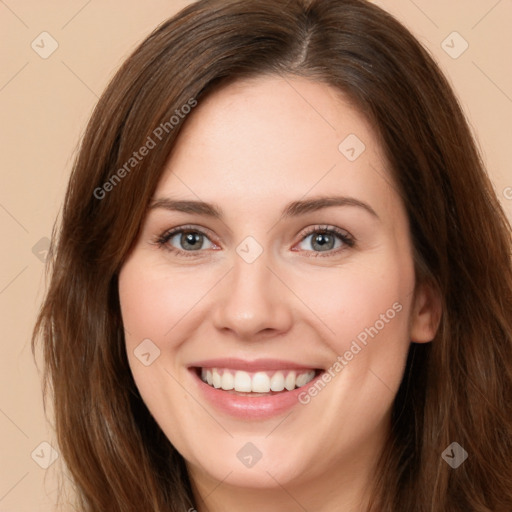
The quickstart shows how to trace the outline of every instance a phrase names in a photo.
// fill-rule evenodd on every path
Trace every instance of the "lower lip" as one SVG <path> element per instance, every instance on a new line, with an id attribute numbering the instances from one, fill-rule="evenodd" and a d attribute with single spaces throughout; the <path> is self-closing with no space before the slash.
<path id="1" fill-rule="evenodd" d="M 281 392 L 271 395 L 249 396 L 239 395 L 215 388 L 204 382 L 198 375 L 195 369 L 190 369 L 191 372 L 194 377 L 203 396 L 217 409 L 231 416 L 249 420 L 270 418 L 284 413 L 300 403 L 298 398 L 300 393 L 307 389 L 314 384 L 317 379 L 321 378 L 322 372 L 306 385 L 291 391 Z"/>

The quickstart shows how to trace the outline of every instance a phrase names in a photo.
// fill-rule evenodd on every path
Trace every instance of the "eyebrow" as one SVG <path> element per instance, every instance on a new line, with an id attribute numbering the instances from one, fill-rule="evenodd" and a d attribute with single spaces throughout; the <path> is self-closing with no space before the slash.
<path id="1" fill-rule="evenodd" d="M 372 207 L 368 204 L 355 198 L 342 196 L 319 196 L 310 199 L 294 201 L 286 205 L 281 215 L 281 219 L 299 216 L 326 208 L 340 206 L 358 207 L 366 211 L 374 217 L 379 219 L 378 215 Z M 150 205 L 148 209 L 155 209 L 160 208 L 187 213 L 192 213 L 211 217 L 217 219 L 222 220 L 224 216 L 222 209 L 217 204 L 191 200 L 174 200 L 170 198 L 162 198 L 154 200 Z"/>

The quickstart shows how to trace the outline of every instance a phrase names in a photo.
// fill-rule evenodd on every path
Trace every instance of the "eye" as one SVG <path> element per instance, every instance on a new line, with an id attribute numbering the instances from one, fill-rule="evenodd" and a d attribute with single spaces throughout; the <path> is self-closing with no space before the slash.
<path id="1" fill-rule="evenodd" d="M 324 256 L 330 256 L 351 247 L 355 246 L 355 239 L 347 232 L 338 228 L 330 226 L 316 226 L 308 229 L 303 235 L 302 239 L 299 245 L 300 249 L 309 252 L 321 252 L 328 253 Z M 320 256 L 325 257 L 319 254 L 312 257 Z"/>
<path id="2" fill-rule="evenodd" d="M 325 257 L 334 255 L 355 245 L 355 240 L 347 231 L 331 226 L 314 226 L 302 233 L 302 238 L 299 244 L 299 250 L 308 253 L 314 253 L 307 256 L 309 257 Z M 183 226 L 166 231 L 156 239 L 157 245 L 166 249 L 171 252 L 180 256 L 191 257 L 198 256 L 202 253 L 204 249 L 213 249 L 218 248 L 210 239 L 206 232 L 194 226 Z"/>
<path id="3" fill-rule="evenodd" d="M 217 247 L 210 240 L 205 232 L 194 227 L 184 226 L 167 231 L 160 236 L 157 240 L 158 245 L 166 248 L 170 251 L 185 256 L 196 256 L 192 253 L 200 252 L 204 249 Z"/>

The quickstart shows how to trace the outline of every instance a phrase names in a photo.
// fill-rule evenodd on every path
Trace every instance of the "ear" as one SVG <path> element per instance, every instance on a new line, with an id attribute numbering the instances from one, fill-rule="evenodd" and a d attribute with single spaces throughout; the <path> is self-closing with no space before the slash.
<path id="1" fill-rule="evenodd" d="M 415 293 L 411 312 L 410 327 L 410 341 L 417 343 L 426 343 L 433 340 L 437 332 L 440 323 L 442 311 L 441 295 L 439 291 L 432 285 L 426 282 L 418 283 Z"/>

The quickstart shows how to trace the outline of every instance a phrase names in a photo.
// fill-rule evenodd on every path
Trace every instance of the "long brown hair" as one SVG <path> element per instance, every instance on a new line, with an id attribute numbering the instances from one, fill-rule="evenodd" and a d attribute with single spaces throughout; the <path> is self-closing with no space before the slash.
<path id="1" fill-rule="evenodd" d="M 90 512 L 184 511 L 195 505 L 184 461 L 155 422 L 138 393 L 127 362 L 116 277 L 137 236 L 149 202 L 189 110 L 209 92 L 229 81 L 263 74 L 298 75 L 338 87 L 371 122 L 387 156 L 395 185 L 406 205 L 414 247 L 417 281 L 427 280 L 440 291 L 444 310 L 437 336 L 430 344 L 411 344 L 404 377 L 393 406 L 392 433 L 382 455 L 370 510 L 383 512 L 512 511 L 512 308 L 511 229 L 490 183 L 457 100 L 432 58 L 403 26 L 383 10 L 364 0 L 204 0 L 191 5 L 156 29 L 123 64 L 100 99 L 88 125 L 70 180 L 59 226 L 55 229 L 49 258 L 51 282 L 34 331 L 33 351 L 41 340 L 44 359 L 44 394 L 54 401 L 57 441 L 76 488 L 79 510 Z M 455 440 L 468 452 L 468 459 L 455 470 L 443 460 L 442 453 Z M 140 160 L 133 155 L 151 139 L 155 143 Z"/>

